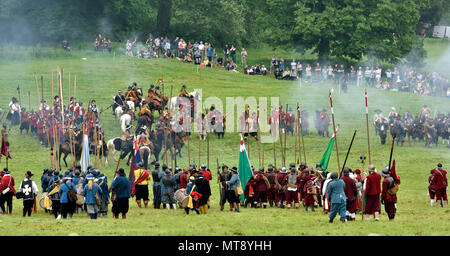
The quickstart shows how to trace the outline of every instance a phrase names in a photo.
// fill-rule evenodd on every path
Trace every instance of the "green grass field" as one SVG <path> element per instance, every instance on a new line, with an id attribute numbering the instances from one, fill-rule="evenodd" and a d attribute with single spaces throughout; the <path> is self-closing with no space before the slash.
<path id="1" fill-rule="evenodd" d="M 152 236 L 169 235 L 281 236 L 321 236 L 325 235 L 366 236 L 370 234 L 410 236 L 437 236 L 448 235 L 450 215 L 448 208 L 430 208 L 427 192 L 427 179 L 430 171 L 440 161 L 448 171 L 450 164 L 449 149 L 440 144 L 438 148 L 426 149 L 423 142 L 394 148 L 397 172 L 402 182 L 398 195 L 398 209 L 395 221 L 389 222 L 384 211 L 379 222 L 363 222 L 360 215 L 355 222 L 328 224 L 328 218 L 319 210 L 315 212 L 305 212 L 303 208 L 292 210 L 274 208 L 264 209 L 242 209 L 240 213 L 218 210 L 219 186 L 215 183 L 216 173 L 216 160 L 229 166 L 238 166 L 239 133 L 227 133 L 224 140 L 218 140 L 213 134 L 210 138 L 210 163 L 213 174 L 211 204 L 208 214 L 203 216 L 192 214 L 186 216 L 183 210 L 156 210 L 152 208 L 138 208 L 134 200 L 130 199 L 130 209 L 127 220 L 114 220 L 109 213 L 108 218 L 91 221 L 85 214 L 75 215 L 73 219 L 57 221 L 38 207 L 38 213 L 29 218 L 22 218 L 22 200 L 14 200 L 13 215 L 0 215 L 0 234 L 17 236 L 38 235 L 67 235 L 71 234 L 103 236 L 116 235 L 148 235 Z M 173 84 L 173 94 L 177 94 L 182 84 L 186 84 L 189 92 L 196 88 L 202 89 L 203 99 L 214 96 L 225 102 L 226 97 L 279 97 L 280 104 L 295 107 L 298 101 L 302 109 L 308 110 L 310 114 L 310 135 L 305 137 L 306 159 L 309 166 L 315 166 L 325 150 L 329 139 L 318 136 L 314 128 L 314 110 L 320 108 L 329 108 L 328 92 L 333 86 L 329 84 L 301 84 L 297 82 L 275 80 L 272 76 L 246 76 L 241 73 L 228 72 L 222 69 L 197 69 L 194 65 L 166 59 L 146 60 L 131 58 L 120 55 L 98 54 L 91 51 L 74 51 L 66 56 L 56 50 L 54 57 L 24 58 L 16 61 L 0 60 L 0 108 L 7 109 L 11 97 L 18 96 L 16 88 L 20 84 L 22 105 L 28 108 L 29 102 L 28 95 L 29 91 L 31 108 L 37 108 L 37 93 L 33 74 L 44 77 L 44 96 L 48 103 L 52 99 L 51 72 L 60 67 L 64 69 L 65 79 L 63 92 L 65 105 L 68 100 L 68 75 L 77 76 L 77 97 L 87 107 L 89 100 L 96 99 L 99 109 L 109 107 L 118 88 L 124 90 L 134 81 L 145 90 L 163 74 L 166 85 L 165 93 L 170 94 L 170 85 Z M 345 95 L 335 86 L 333 96 L 336 123 L 340 125 L 338 136 L 339 156 L 342 166 L 354 129 L 357 133 L 347 164 L 351 169 L 362 168 L 359 158 L 363 149 L 367 156 L 367 140 L 365 124 L 364 88 L 350 87 Z M 40 188 L 40 178 L 43 168 L 50 166 L 49 150 L 38 144 L 37 138 L 19 134 L 17 127 L 10 131 L 11 154 L 13 158 L 9 163 L 9 167 L 18 187 L 26 171 L 30 170 L 35 174 L 34 179 Z M 402 114 L 407 107 L 416 115 L 425 103 L 433 110 L 433 114 L 438 112 L 447 113 L 450 109 L 450 101 L 446 98 L 434 98 L 406 93 L 381 91 L 369 87 L 368 92 L 370 123 L 373 116 L 373 110 L 379 108 L 387 115 L 392 105 Z M 370 131 L 371 156 L 373 164 L 380 170 L 389 163 L 390 142 L 382 146 L 371 124 Z M 106 139 L 121 136 L 120 125 L 108 109 L 101 116 Z M 288 137 L 287 148 L 287 163 L 295 161 L 294 145 L 297 137 Z M 254 166 L 258 166 L 258 142 L 250 141 L 250 160 Z M 273 163 L 273 144 L 266 144 L 264 150 L 264 164 Z M 272 53 L 268 50 L 249 49 L 249 56 L 256 55 L 259 59 L 270 58 Z M 198 164 L 198 140 L 194 135 L 191 140 L 191 157 Z M 112 162 L 109 167 L 100 169 L 108 175 L 110 185 L 116 164 Z M 180 167 L 188 165 L 186 145 L 182 150 L 183 158 L 177 160 Z M 201 144 L 200 162 L 206 163 L 207 158 L 205 141 Z M 331 157 L 329 170 L 337 170 L 337 161 L 335 150 Z M 281 146 L 276 142 L 277 166 L 281 161 Z M 439 58 L 439 54 L 429 54 L 429 63 Z M 439 46 L 443 49 L 448 46 L 448 41 L 442 41 Z M 123 161 L 119 164 L 128 172 L 129 168 Z M 0 165 L 2 169 L 5 165 L 4 157 Z"/>

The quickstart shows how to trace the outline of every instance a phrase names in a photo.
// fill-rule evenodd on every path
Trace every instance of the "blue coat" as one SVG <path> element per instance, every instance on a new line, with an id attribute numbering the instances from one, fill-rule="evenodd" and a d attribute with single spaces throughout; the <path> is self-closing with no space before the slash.
<path id="1" fill-rule="evenodd" d="M 86 184 L 83 190 L 83 194 L 85 197 L 85 203 L 88 204 L 96 204 L 95 194 L 96 196 L 96 193 L 100 200 L 102 194 L 102 190 L 98 184 L 94 182 L 92 184 L 92 190 L 89 190 L 88 188 L 88 184 Z"/>
<path id="2" fill-rule="evenodd" d="M 103 192 L 103 197 L 104 197 L 109 200 L 110 196 L 109 197 L 109 193 L 106 193 L 109 191 L 108 186 L 108 184 L 107 177 L 102 174 L 100 174 L 99 177 L 98 183 L 100 186 L 100 187 L 104 193 Z M 103 177 L 104 177 L 104 179 L 99 179 Z M 101 186 L 100 184 L 101 182 Z"/>
<path id="3" fill-rule="evenodd" d="M 235 186 L 239 187 L 240 186 L 240 182 L 239 177 L 237 174 L 233 174 L 230 180 L 226 182 L 228 186 L 228 190 L 234 190 Z"/>
<path id="4" fill-rule="evenodd" d="M 194 182 L 189 182 L 187 185 L 185 192 L 187 196 L 188 195 L 190 194 L 193 187 L 195 185 Z M 198 188 L 199 187 L 195 186 L 194 191 L 198 192 Z"/>
<path id="5" fill-rule="evenodd" d="M 43 192 L 46 192 L 48 187 L 48 174 L 44 174 L 43 176 L 42 174 L 41 181 L 41 187 Z"/>
<path id="6" fill-rule="evenodd" d="M 327 190 L 327 198 L 330 203 L 346 203 L 347 198 L 346 197 L 344 190 L 345 186 L 345 182 L 341 179 L 335 179 L 328 183 Z"/>
<path id="7" fill-rule="evenodd" d="M 75 186 L 73 186 L 72 182 L 68 181 L 64 183 L 63 183 L 60 188 L 59 190 L 60 198 L 60 202 L 61 204 L 66 203 L 73 202 L 73 200 L 68 193 L 69 191 L 69 190 L 73 189 L 76 194 L 77 192 Z"/>
<path id="8" fill-rule="evenodd" d="M 117 189 L 116 190 L 116 194 L 118 199 L 123 198 L 129 198 L 131 195 L 129 180 L 124 176 L 118 176 L 112 181 L 111 190 Z"/>

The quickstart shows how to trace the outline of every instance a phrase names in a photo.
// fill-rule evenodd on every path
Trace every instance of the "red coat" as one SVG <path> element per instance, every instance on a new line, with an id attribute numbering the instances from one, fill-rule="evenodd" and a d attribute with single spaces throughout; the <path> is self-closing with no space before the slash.
<path id="1" fill-rule="evenodd" d="M 180 189 L 182 188 L 186 188 L 188 183 L 188 174 L 184 172 L 180 175 Z"/>
<path id="2" fill-rule="evenodd" d="M 446 178 L 447 171 L 442 169 L 440 170 L 435 170 L 431 178 L 431 182 L 432 186 L 436 189 L 445 189 L 448 184 L 447 177 Z"/>
<path id="3" fill-rule="evenodd" d="M 2 177 L 0 183 L 0 193 L 7 188 L 8 188 L 8 184 L 11 192 L 12 191 L 14 196 L 16 195 L 16 191 L 14 187 L 15 185 L 14 179 L 13 177 L 9 175 L 6 175 Z"/>
<path id="4" fill-rule="evenodd" d="M 357 189 L 355 180 L 347 176 L 343 176 L 342 179 L 344 181 L 345 185 L 344 191 L 346 195 L 347 199 L 347 201 L 352 201 L 356 199 L 357 195 Z"/>
<path id="5" fill-rule="evenodd" d="M 267 190 L 267 186 L 266 183 L 263 178 L 264 176 L 264 174 L 258 173 L 256 176 L 254 187 L 255 191 L 265 191 Z"/>
<path id="6" fill-rule="evenodd" d="M 204 178 L 204 179 L 208 180 L 208 183 L 211 179 L 212 181 L 212 176 L 210 171 L 206 170 L 201 170 L 200 168 L 199 172 L 201 172 L 203 174 Z"/>
<path id="7" fill-rule="evenodd" d="M 384 179 L 382 184 L 382 188 L 381 199 L 386 203 L 397 203 L 397 196 L 395 195 L 391 196 L 387 191 L 390 184 L 389 179 L 385 178 Z"/>
<path id="8" fill-rule="evenodd" d="M 366 186 L 365 195 L 370 195 L 368 196 L 375 195 L 379 195 L 381 192 L 381 175 L 375 172 L 373 172 L 367 176 L 366 182 Z"/>

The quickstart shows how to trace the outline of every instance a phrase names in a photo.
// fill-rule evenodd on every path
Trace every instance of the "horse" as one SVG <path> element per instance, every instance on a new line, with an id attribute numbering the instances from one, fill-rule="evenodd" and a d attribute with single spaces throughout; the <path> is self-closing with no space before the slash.
<path id="1" fill-rule="evenodd" d="M 125 132 L 130 129 L 131 129 L 131 125 L 132 119 L 130 114 L 126 113 L 121 115 L 119 121 L 120 119 L 121 127 L 122 131 Z"/>
<path id="2" fill-rule="evenodd" d="M 169 105 L 171 109 L 177 109 L 179 105 L 182 103 L 178 101 L 179 96 L 174 96 L 176 97 L 172 97 L 169 102 Z M 201 101 L 200 91 L 197 89 L 192 92 L 189 93 L 189 97 L 191 96 L 197 101 Z M 189 101 L 189 98 L 187 100 Z"/>
<path id="3" fill-rule="evenodd" d="M 129 165 L 130 160 L 133 153 L 133 142 L 129 140 L 123 140 L 119 137 L 118 137 L 108 140 L 107 145 L 107 151 L 106 164 L 110 158 L 110 154 L 112 154 L 113 158 L 114 161 L 118 161 L 118 160 L 115 155 L 116 152 L 119 151 L 121 152 L 119 160 L 120 159 L 122 159 L 129 155 L 127 162 L 127 165 Z"/>
<path id="4" fill-rule="evenodd" d="M 139 153 L 141 158 L 143 162 L 144 168 L 147 169 L 148 169 L 148 165 L 150 160 L 151 155 L 151 151 L 150 147 L 146 146 L 141 146 L 139 149 Z"/>
<path id="5" fill-rule="evenodd" d="M 149 119 L 147 115 L 143 115 L 139 117 L 137 121 L 137 124 L 135 132 L 136 135 L 140 134 L 144 132 L 144 134 L 146 130 L 150 130 L 152 126 L 154 119 L 153 114 Z"/>
<path id="6" fill-rule="evenodd" d="M 68 165 L 66 161 L 67 156 L 70 154 L 74 154 L 75 156 L 75 162 L 79 162 L 81 158 L 82 150 L 83 133 L 79 131 L 78 135 L 74 136 L 73 139 L 72 143 L 75 148 L 75 153 L 71 147 L 69 140 L 65 139 L 65 141 L 59 145 L 59 155 L 58 162 L 60 167 L 60 160 L 62 155 L 64 154 L 63 160 L 65 164 L 66 168 Z"/>

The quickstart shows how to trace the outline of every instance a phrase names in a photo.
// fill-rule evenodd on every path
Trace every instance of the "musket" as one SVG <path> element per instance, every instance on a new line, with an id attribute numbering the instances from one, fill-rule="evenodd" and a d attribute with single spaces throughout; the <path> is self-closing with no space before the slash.
<path id="1" fill-rule="evenodd" d="M 329 93 L 330 102 L 330 106 L 332 114 L 332 116 L 333 130 L 335 139 L 334 143 L 335 143 L 337 162 L 338 166 L 338 170 L 342 169 L 340 168 L 339 155 L 338 146 L 336 130 L 334 115 L 334 110 L 332 100 L 332 90 L 330 90 Z"/>
<path id="2" fill-rule="evenodd" d="M 350 144 L 347 152 L 346 157 L 344 161 L 344 163 L 340 172 L 339 176 L 341 176 L 346 164 L 351 148 L 356 134 L 357 130 L 355 130 Z"/>

